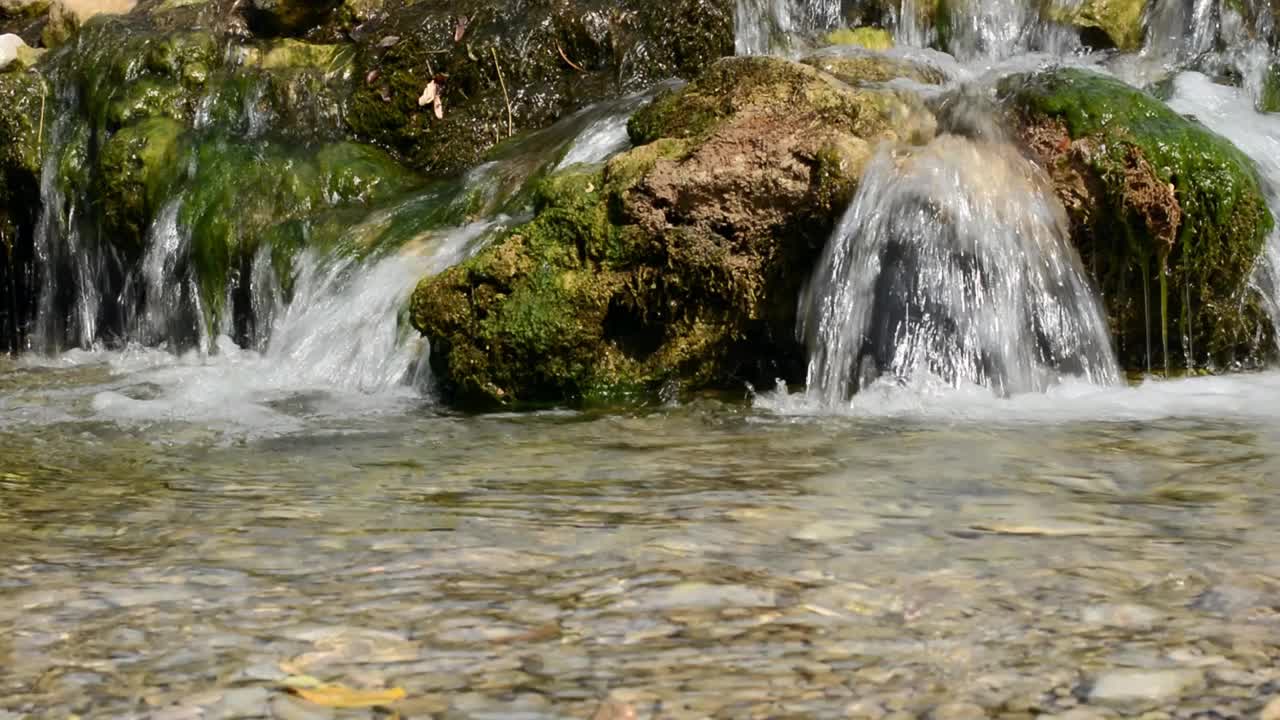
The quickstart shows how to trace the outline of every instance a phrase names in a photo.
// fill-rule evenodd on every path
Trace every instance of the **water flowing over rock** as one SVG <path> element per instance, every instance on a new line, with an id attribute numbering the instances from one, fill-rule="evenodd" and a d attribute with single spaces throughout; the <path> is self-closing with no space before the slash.
<path id="1" fill-rule="evenodd" d="M 1068 236 L 1066 217 L 1045 176 L 1007 144 L 944 135 L 925 147 L 896 153 L 885 149 L 867 169 L 854 202 L 837 229 L 801 301 L 801 328 L 810 352 L 807 386 L 827 404 L 839 404 L 884 374 L 901 382 L 934 376 L 951 385 L 984 385 L 1006 394 L 1044 390 L 1061 372 L 1079 375 L 1094 383 L 1112 383 L 1120 379 L 1105 325 Z"/>
<path id="2" fill-rule="evenodd" d="M 1270 326 L 1247 282 L 1274 223 L 1253 161 L 1221 136 L 1167 108 L 1162 102 L 1117 80 L 1086 71 L 1068 69 L 1006 79 L 1002 87 L 1031 154 L 1051 173 L 1056 189 L 1071 218 L 1073 238 L 1101 291 L 1124 365 L 1137 368 L 1222 367 L 1250 360 Z"/>
<path id="3" fill-rule="evenodd" d="M 812 67 L 780 59 L 724 59 L 686 88 L 663 95 L 631 119 L 630 133 L 640 147 L 611 161 L 603 171 L 568 171 L 547 181 L 535 207 L 536 219 L 472 260 L 422 283 L 414 297 L 413 321 L 430 339 L 432 366 L 448 393 L 460 402 L 482 405 L 548 402 L 586 402 L 646 395 L 669 382 L 676 388 L 731 387 L 746 379 L 766 383 L 779 376 L 798 377 L 802 352 L 791 338 L 795 319 L 794 298 L 811 262 L 849 199 L 875 143 L 932 134 L 929 113 L 889 92 L 855 89 Z"/>

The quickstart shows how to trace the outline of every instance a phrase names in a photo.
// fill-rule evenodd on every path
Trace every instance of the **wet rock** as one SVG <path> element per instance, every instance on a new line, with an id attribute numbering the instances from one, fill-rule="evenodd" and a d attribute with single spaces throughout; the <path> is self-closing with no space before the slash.
<path id="1" fill-rule="evenodd" d="M 1122 707 L 1133 707 L 1152 706 L 1171 703 L 1188 694 L 1202 690 L 1205 686 L 1205 676 L 1200 670 L 1116 670 L 1104 674 L 1095 679 L 1088 695 L 1090 703 Z"/>
<path id="2" fill-rule="evenodd" d="M 1049 6 L 1048 15 L 1051 20 L 1080 28 L 1086 44 L 1096 47 L 1112 47 L 1127 51 L 1138 49 L 1142 42 L 1144 29 L 1144 14 L 1148 0 L 1084 0 L 1083 2 L 1068 4 L 1056 4 Z"/>
<path id="3" fill-rule="evenodd" d="M 431 341 L 433 369 L 453 401 L 482 407 L 537 402 L 615 402 L 644 397 L 662 387 L 739 387 L 743 379 L 771 384 L 776 377 L 799 377 L 804 355 L 793 336 L 796 292 L 853 192 L 873 144 L 931 133 L 930 116 L 891 93 L 853 88 L 812 67 L 777 59 L 725 59 L 684 89 L 663 95 L 633 117 L 629 131 L 638 148 L 611 161 L 603 171 L 571 170 L 548 179 L 535 195 L 536 218 L 470 261 L 422 282 L 413 298 L 413 322 Z"/>
<path id="4" fill-rule="evenodd" d="M 923 62 L 894 57 L 856 47 L 839 47 L 825 50 L 801 60 L 850 84 L 883 83 L 900 77 L 926 84 L 943 84 L 946 80 L 946 74 L 939 69 Z"/>
<path id="5" fill-rule="evenodd" d="M 614 3 L 585 0 L 563 3 L 528 3 L 515 6 L 500 0 L 470 0 L 460 3 L 436 0 L 405 5 L 364 25 L 359 34 L 358 83 L 346 119 L 355 134 L 391 149 L 401 159 L 432 174 L 455 173 L 476 163 L 489 149 L 518 132 L 543 127 L 587 104 L 646 88 L 667 77 L 691 77 L 718 58 L 733 53 L 732 4 L 726 0 L 682 0 L 661 4 L 638 0 Z M 423 90 L 436 81 L 441 105 L 419 105 Z"/>
<path id="6" fill-rule="evenodd" d="M 1083 70 L 1060 69 L 1029 76 L 1015 76 L 1002 83 L 1002 93 L 1031 155 L 1050 172 L 1058 195 L 1069 213 L 1074 243 L 1101 290 L 1122 364 L 1129 368 L 1182 367 L 1190 355 L 1193 366 L 1225 366 L 1269 343 L 1257 339 L 1272 332 L 1264 313 L 1245 285 L 1273 222 L 1254 162 L 1221 136 L 1176 113 L 1155 98 L 1118 81 Z M 1146 355 L 1149 340 L 1154 358 Z"/>
<path id="7" fill-rule="evenodd" d="M 325 21 L 333 10 L 341 4 L 341 0 L 248 0 L 244 5 L 244 11 L 250 27 L 256 34 L 267 37 L 284 35 L 291 36 L 304 34 Z"/>

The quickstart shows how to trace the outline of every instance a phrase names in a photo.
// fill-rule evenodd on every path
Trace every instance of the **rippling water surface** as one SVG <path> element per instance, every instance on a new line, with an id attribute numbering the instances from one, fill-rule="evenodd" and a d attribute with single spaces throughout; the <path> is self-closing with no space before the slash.
<path id="1" fill-rule="evenodd" d="M 405 717 L 512 718 L 592 717 L 598 708 L 639 717 L 874 717 L 967 711 L 1014 718 L 1091 706 L 1107 717 L 1159 706 L 1187 717 L 1254 717 L 1280 682 L 1280 526 L 1280 373 L 1157 382 L 1122 389 L 1067 384 L 1041 394 L 998 399 L 988 391 L 882 384 L 865 390 L 840 416 L 822 415 L 805 394 L 774 390 L 752 399 L 710 398 L 619 414 L 569 413 L 473 417 L 441 413 L 411 392 L 368 396 L 319 388 L 237 393 L 254 355 L 180 360 L 154 350 L 18 361 L 0 365 L 0 706 L 0 717 L 328 717 L 279 689 L 297 674 L 356 687 L 402 687 L 409 697 L 394 708 Z M 1108 699 L 1108 684 L 1137 677 L 1142 699 Z"/>

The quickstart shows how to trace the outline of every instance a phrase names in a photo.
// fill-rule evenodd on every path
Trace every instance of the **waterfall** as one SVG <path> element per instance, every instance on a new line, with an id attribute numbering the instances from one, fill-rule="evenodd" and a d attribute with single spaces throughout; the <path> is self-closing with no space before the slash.
<path id="1" fill-rule="evenodd" d="M 786 47 L 789 36 L 809 34 L 829 30 L 842 24 L 842 0 L 738 0 L 735 7 L 736 51 L 739 55 L 764 55 L 775 49 Z"/>
<path id="2" fill-rule="evenodd" d="M 868 167 L 855 199 L 833 235 L 800 303 L 800 332 L 809 349 L 808 389 L 824 404 L 837 405 L 883 374 L 904 381 L 934 376 L 951 385 L 985 385 L 1002 394 L 1043 390 L 1062 374 L 1078 375 L 1094 383 L 1113 383 L 1120 379 L 1103 317 L 1068 238 L 1065 213 L 1041 171 L 1006 144 L 944 135 L 925 147 L 899 151 L 883 149 Z"/>

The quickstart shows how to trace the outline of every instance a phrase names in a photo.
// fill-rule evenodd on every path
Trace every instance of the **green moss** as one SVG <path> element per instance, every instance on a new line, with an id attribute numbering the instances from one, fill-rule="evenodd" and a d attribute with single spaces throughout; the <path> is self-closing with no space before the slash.
<path id="1" fill-rule="evenodd" d="M 1273 62 L 1266 68 L 1262 91 L 1258 105 L 1261 112 L 1280 112 L 1280 62 Z"/>
<path id="2" fill-rule="evenodd" d="M 100 191 L 105 229 L 118 244 L 132 254 L 140 253 L 143 238 L 152 218 L 166 198 L 172 193 L 181 173 L 179 155 L 184 128 L 179 122 L 165 118 L 151 118 L 120 130 L 103 145 L 99 159 Z"/>
<path id="3" fill-rule="evenodd" d="M 1273 224 L 1253 161 L 1224 138 L 1168 108 L 1156 98 L 1110 78 L 1081 70 L 1064 69 L 1006 81 L 1004 92 L 1029 125 L 1059 122 L 1071 140 L 1087 142 L 1088 151 L 1078 159 L 1103 190 L 1102 204 L 1076 236 L 1087 266 L 1095 266 L 1128 364 L 1145 344 L 1147 314 L 1161 314 L 1167 319 L 1186 318 L 1179 333 L 1171 333 L 1175 365 L 1194 350 L 1193 363 L 1226 363 L 1252 342 L 1257 319 L 1247 305 L 1245 287 L 1254 262 Z M 1168 306 L 1149 289 L 1145 298 L 1137 288 L 1154 286 L 1162 269 L 1168 271 L 1167 286 L 1186 290 L 1169 294 Z M 1156 207 L 1136 195 L 1159 196 L 1161 185 L 1171 187 L 1176 200 Z M 1189 297 L 1190 309 L 1182 308 L 1184 295 Z M 1151 334 L 1169 330 L 1161 326 Z M 1183 348 L 1182 336 L 1191 341 Z"/>
<path id="4" fill-rule="evenodd" d="M 1129 51 L 1139 49 L 1143 39 L 1143 16 L 1147 5 L 1146 0 L 1086 0 L 1067 10 L 1060 4 L 1049 4 L 1049 17 L 1054 21 L 1082 28 L 1094 28 L 1104 33 L 1115 47 L 1121 50 Z"/>
<path id="5" fill-rule="evenodd" d="M 305 247 L 336 245 L 344 238 L 343 226 L 368 213 L 367 206 L 390 201 L 419 183 L 417 177 L 398 167 L 383 151 L 344 142 L 315 149 L 271 143 L 248 145 L 229 138 L 211 138 L 198 144 L 191 165 L 195 169 L 186 186 L 179 222 L 191 232 L 192 262 L 196 269 L 211 327 L 219 327 L 225 293 L 231 279 L 266 240 L 280 241 L 280 251 L 290 253 Z M 355 206 L 366 208 L 356 215 L 330 212 Z"/>

